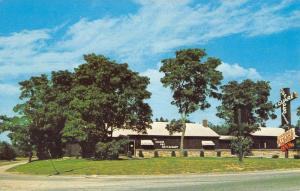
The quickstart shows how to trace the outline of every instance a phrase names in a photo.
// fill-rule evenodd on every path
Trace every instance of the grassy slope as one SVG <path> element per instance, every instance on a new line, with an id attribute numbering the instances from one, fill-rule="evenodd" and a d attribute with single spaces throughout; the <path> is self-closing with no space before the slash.
<path id="1" fill-rule="evenodd" d="M 96 161 L 80 159 L 68 159 L 54 160 L 54 163 L 60 174 L 70 175 L 71 174 L 82 174 L 89 175 L 93 174 L 102 175 L 135 175 L 168 174 L 191 173 L 223 172 L 234 172 L 245 171 L 264 170 L 281 169 L 300 168 L 300 160 L 288 159 L 254 159 L 256 158 L 246 159 L 243 163 L 239 163 L 236 158 L 151 158 L 153 159 L 133 160 L 103 161 Z M 18 166 L 11 169 L 8 171 L 15 172 L 19 172 L 29 174 L 54 174 L 54 171 L 49 160 L 42 161 L 36 161 L 32 163 Z"/>

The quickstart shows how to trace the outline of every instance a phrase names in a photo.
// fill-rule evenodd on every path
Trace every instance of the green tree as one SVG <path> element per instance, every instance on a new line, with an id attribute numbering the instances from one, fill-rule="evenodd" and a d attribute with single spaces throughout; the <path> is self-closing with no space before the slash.
<path id="1" fill-rule="evenodd" d="M 180 118 L 180 120 L 172 119 L 168 125 L 167 123 L 166 129 L 169 131 L 170 135 L 171 135 L 177 132 L 180 133 L 182 133 L 185 127 L 185 124 L 188 123 L 195 123 L 189 120 L 190 119 L 185 119 L 184 124 Z"/>
<path id="2" fill-rule="evenodd" d="M 48 79 L 47 75 L 43 74 L 40 76 L 34 76 L 27 80 L 20 82 L 21 90 L 20 99 L 24 102 L 15 106 L 14 110 L 19 115 L 13 121 L 19 117 L 22 119 L 26 119 L 27 125 L 21 127 L 17 124 L 11 123 L 12 134 L 13 133 L 19 134 L 19 132 L 28 133 L 29 138 L 31 143 L 35 148 L 38 159 L 45 159 L 50 157 L 57 158 L 62 157 L 63 153 L 62 134 L 62 130 L 64 127 L 66 119 L 66 111 L 68 111 L 68 106 L 71 98 L 68 92 L 69 92 L 72 87 L 72 74 L 67 71 L 60 71 L 56 72 L 52 72 L 51 79 Z M 16 131 L 15 125 L 21 129 Z M 23 128 L 23 131 L 20 130 Z"/>
<path id="3" fill-rule="evenodd" d="M 222 91 L 222 104 L 217 108 L 218 110 L 217 116 L 225 120 L 226 123 L 230 125 L 229 133 L 238 137 L 233 143 L 233 148 L 241 149 L 237 152 L 241 161 L 244 155 L 248 148 L 250 148 L 251 141 L 249 141 L 250 135 L 251 133 L 257 131 L 259 126 L 265 126 L 265 121 L 269 119 L 275 119 L 274 108 L 272 102 L 268 100 L 270 93 L 271 88 L 269 82 L 263 81 L 259 81 L 255 82 L 251 80 L 245 80 L 239 84 L 237 81 L 231 81 L 227 84 L 221 87 Z"/>
<path id="4" fill-rule="evenodd" d="M 15 116 L 10 118 L 6 116 L 0 116 L 0 120 L 2 121 L 0 124 L 0 132 L 8 131 L 9 132 L 8 136 L 12 142 L 12 145 L 18 149 L 20 151 L 26 156 L 28 156 L 28 162 L 31 162 L 32 157 L 34 148 L 32 142 L 30 138 L 29 128 L 28 127 L 30 123 L 26 117 L 19 117 Z"/>
<path id="5" fill-rule="evenodd" d="M 227 123 L 220 125 L 218 125 L 210 123 L 207 125 L 213 130 L 220 135 L 229 135 L 229 133 L 230 125 L 226 124 Z"/>
<path id="6" fill-rule="evenodd" d="M 16 154 L 12 146 L 9 144 L 5 142 L 0 142 L 0 160 L 14 160 L 16 156 Z"/>
<path id="7" fill-rule="evenodd" d="M 299 129 L 300 129 L 300 118 L 297 120 L 296 128 Z M 299 106 L 297 109 L 297 116 L 300 117 L 300 108 Z M 300 133 L 299 134 L 300 136 Z"/>
<path id="8" fill-rule="evenodd" d="M 236 139 L 232 140 L 231 145 L 230 145 L 233 151 L 238 154 L 239 161 L 242 162 L 244 157 L 250 150 L 251 146 L 253 143 L 252 139 L 250 137 L 246 137 L 238 136 Z"/>
<path id="9" fill-rule="evenodd" d="M 134 72 L 129 69 L 127 64 L 119 64 L 101 55 L 90 54 L 84 56 L 86 63 L 81 65 L 75 69 L 74 78 L 74 86 L 71 91 L 72 99 L 69 106 L 69 110 L 66 125 L 63 131 L 65 137 L 70 140 L 79 142 L 82 148 L 82 157 L 89 157 L 95 155 L 95 145 L 99 142 L 108 142 L 115 129 L 126 128 L 141 132 L 145 132 L 146 128 L 150 128 L 152 112 L 150 106 L 143 100 L 150 98 L 151 93 L 146 90 L 149 80 L 147 77 L 140 76 L 137 72 Z"/>
<path id="10" fill-rule="evenodd" d="M 166 122 L 170 121 L 166 118 L 160 117 L 161 118 L 156 118 L 155 121 L 158 122 Z"/>
<path id="11" fill-rule="evenodd" d="M 126 147 L 129 142 L 130 142 L 128 138 L 122 138 L 118 140 L 113 140 L 109 142 L 98 142 L 96 145 L 96 152 L 95 157 L 96 159 L 105 160 L 115 160 L 119 159 L 119 154 L 123 149 L 124 151 L 124 147 Z"/>
<path id="12" fill-rule="evenodd" d="M 47 136 L 47 130 L 43 128 L 45 125 L 44 108 L 45 110 L 44 104 L 46 97 L 50 92 L 49 87 L 49 81 L 46 75 L 32 77 L 19 83 L 21 87 L 21 93 L 20 98 L 24 103 L 19 104 L 14 107 L 14 111 L 20 116 L 25 119 L 29 122 L 28 127 L 27 125 L 30 140 L 35 147 L 37 154 L 39 159 L 44 159 L 48 157 L 47 150 L 47 144 L 49 138 L 51 138 Z"/>
<path id="13" fill-rule="evenodd" d="M 207 100 L 207 97 L 220 98 L 220 94 L 218 92 L 218 87 L 221 83 L 222 78 L 222 73 L 216 69 L 222 62 L 218 59 L 210 57 L 203 61 L 206 55 L 205 51 L 201 49 L 186 49 L 182 50 L 176 51 L 176 58 L 171 58 L 162 60 L 163 65 L 161 66 L 160 71 L 164 73 L 164 76 L 161 81 L 165 87 L 169 87 L 172 91 L 173 95 L 173 101 L 170 103 L 177 107 L 179 112 L 181 115 L 181 123 L 183 124 L 181 140 L 180 145 L 181 151 L 182 156 L 183 154 L 183 146 L 186 127 L 185 122 L 188 116 L 192 113 L 199 109 L 204 110 L 210 107 L 210 105 Z"/>

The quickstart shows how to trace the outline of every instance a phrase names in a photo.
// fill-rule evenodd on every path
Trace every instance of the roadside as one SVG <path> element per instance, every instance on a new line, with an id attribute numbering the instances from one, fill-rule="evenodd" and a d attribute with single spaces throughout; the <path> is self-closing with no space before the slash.
<path id="1" fill-rule="evenodd" d="M 56 169 L 60 175 L 161 175 L 184 174 L 231 173 L 255 171 L 294 169 L 300 169 L 300 161 L 293 159 L 278 159 L 256 158 L 246 158 L 242 164 L 235 158 L 205 158 L 195 157 L 196 158 L 179 157 L 165 158 L 138 159 L 126 160 L 108 160 L 100 161 L 81 159 L 64 159 L 36 161 L 23 165 L 16 166 L 8 171 L 13 172 L 35 175 L 52 175 L 56 174 Z"/>
<path id="2" fill-rule="evenodd" d="M 124 191 L 135 190 L 141 191 L 170 190 L 181 190 L 190 191 L 194 190 L 215 191 L 235 190 L 254 191 L 260 190 L 269 191 L 278 191 L 299 190 L 300 184 L 299 180 L 300 176 L 300 170 L 285 170 L 275 171 L 253 172 L 242 172 L 238 173 L 222 174 L 182 175 L 143 175 L 121 176 L 106 176 L 102 175 L 82 176 L 56 176 L 13 174 L 15 173 L 4 172 L 6 170 L 23 163 L 17 163 L 0 167 L 0 191 L 12 191 L 16 190 L 25 191 L 69 191 L 77 190 L 94 191 L 98 190 L 105 191 L 115 191 L 120 190 Z"/>

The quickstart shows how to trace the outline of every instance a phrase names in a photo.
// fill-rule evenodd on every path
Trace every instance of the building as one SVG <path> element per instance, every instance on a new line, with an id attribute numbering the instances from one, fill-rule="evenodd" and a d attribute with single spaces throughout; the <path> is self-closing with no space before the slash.
<path id="1" fill-rule="evenodd" d="M 149 157 L 154 155 L 154 151 L 157 151 L 162 156 L 170 156 L 171 151 L 175 151 L 178 155 L 179 153 L 181 133 L 175 133 L 171 135 L 166 128 L 167 122 L 154 122 L 151 124 L 152 128 L 147 130 L 147 134 L 138 133 L 130 130 L 117 130 L 113 132 L 113 137 L 124 136 L 128 136 L 130 140 L 127 150 L 137 156 L 139 152 L 143 152 L 144 155 Z M 184 149 L 187 150 L 190 156 L 199 156 L 200 150 L 204 151 L 206 156 L 216 156 L 217 151 L 221 151 L 222 156 L 231 156 L 232 154 L 230 147 L 230 143 L 235 138 L 232 136 L 228 136 L 220 135 L 207 126 L 207 122 L 204 120 L 203 124 L 195 123 L 186 123 L 186 130 L 184 142 Z M 251 134 L 253 142 L 252 149 L 252 154 L 255 156 L 263 156 L 270 157 L 275 154 L 280 156 L 284 155 L 277 146 L 277 137 L 284 132 L 284 129 L 278 128 L 260 127 L 259 130 Z"/>
<path id="2" fill-rule="evenodd" d="M 129 151 L 135 154 L 137 153 L 136 150 L 175 150 L 180 148 L 181 133 L 175 133 L 170 135 L 169 131 L 165 128 L 168 123 L 166 122 L 155 122 L 151 124 L 152 128 L 147 130 L 147 134 L 136 133 L 136 132 L 129 130 L 118 130 L 113 132 L 113 137 L 117 137 L 122 135 L 124 136 L 128 136 L 130 140 Z M 184 148 L 188 150 L 198 150 L 203 148 L 209 150 L 215 150 L 218 146 L 217 147 L 218 141 L 220 136 L 215 132 L 211 129 L 200 124 L 192 123 L 186 123 L 186 130 L 184 142 Z"/>

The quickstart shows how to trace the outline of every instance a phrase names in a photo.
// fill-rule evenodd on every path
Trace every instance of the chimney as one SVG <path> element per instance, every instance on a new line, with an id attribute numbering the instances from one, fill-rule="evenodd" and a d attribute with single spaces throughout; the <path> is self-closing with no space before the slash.
<path id="1" fill-rule="evenodd" d="M 202 122 L 202 124 L 204 127 L 208 127 L 208 120 L 206 119 L 205 118 Z"/>

